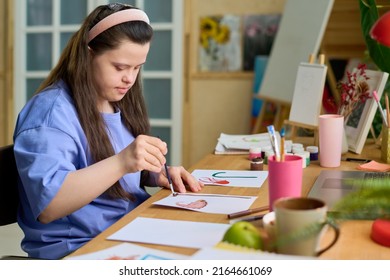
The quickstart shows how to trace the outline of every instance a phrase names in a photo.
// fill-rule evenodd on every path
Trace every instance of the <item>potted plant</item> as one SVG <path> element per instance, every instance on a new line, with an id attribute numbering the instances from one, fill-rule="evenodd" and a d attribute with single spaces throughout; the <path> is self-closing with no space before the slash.
<path id="1" fill-rule="evenodd" d="M 351 180 L 350 184 L 357 188 L 357 190 L 347 195 L 336 204 L 329 216 L 335 223 L 347 219 L 355 219 L 374 220 L 371 236 L 375 241 L 376 236 L 374 232 L 375 225 L 377 221 L 381 222 L 385 222 L 384 226 L 386 227 L 385 232 L 389 235 L 390 221 L 390 176 L 389 179 L 377 179 L 367 180 L 363 179 L 357 180 Z M 376 36 L 370 33 L 380 17 L 378 10 L 383 7 L 378 7 L 375 0 L 360 0 L 359 4 L 361 13 L 361 25 L 363 34 L 368 50 L 369 56 L 381 71 L 390 73 L 390 48 L 371 38 Z M 390 16 L 387 25 L 382 25 L 380 32 L 388 32 L 390 37 Z M 386 9 L 390 11 L 390 4 Z M 384 245 L 390 246 L 389 242 Z M 387 240 L 389 241 L 388 235 L 386 236 Z"/>
<path id="2" fill-rule="evenodd" d="M 371 29 L 376 22 L 378 21 L 379 17 L 379 9 L 382 11 L 390 10 L 390 5 L 386 7 L 382 6 L 378 7 L 375 0 L 360 0 L 359 5 L 360 5 L 361 21 L 361 25 L 362 31 L 367 47 L 369 55 L 372 60 L 381 71 L 390 73 L 390 48 L 381 44 L 377 41 L 372 38 L 370 34 Z"/>
<path id="3" fill-rule="evenodd" d="M 360 7 L 361 21 L 361 25 L 363 37 L 366 43 L 367 48 L 369 57 L 373 61 L 380 71 L 390 73 L 390 48 L 380 43 L 372 38 L 370 34 L 371 29 L 378 20 L 380 16 L 380 11 L 382 15 L 385 12 L 390 11 L 390 2 L 388 6 L 378 6 L 375 0 L 360 0 L 359 3 Z M 373 121 L 373 127 L 375 132 L 377 136 L 381 130 L 382 123 L 382 119 L 379 112 L 377 112 Z M 388 82 L 384 91 L 387 92 L 390 86 L 390 83 Z M 382 105 L 384 105 L 384 94 L 381 99 Z M 383 31 L 387 32 L 388 29 Z"/>

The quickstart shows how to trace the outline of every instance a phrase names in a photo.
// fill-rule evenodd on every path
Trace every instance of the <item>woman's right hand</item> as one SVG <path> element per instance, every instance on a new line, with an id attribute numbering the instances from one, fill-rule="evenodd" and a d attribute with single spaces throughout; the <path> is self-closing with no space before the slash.
<path id="1" fill-rule="evenodd" d="M 165 156 L 167 153 L 167 144 L 159 138 L 145 135 L 138 135 L 132 143 L 119 153 L 119 155 L 121 158 L 121 162 L 123 162 L 126 173 L 131 173 L 139 171 L 146 170 L 153 172 L 159 173 L 163 167 L 166 162 Z"/>
<path id="2" fill-rule="evenodd" d="M 129 145 L 118 154 L 98 162 L 85 168 L 69 172 L 57 194 L 46 208 L 40 213 L 39 220 L 43 223 L 48 223 L 66 216 L 91 202 L 95 198 L 104 192 L 125 174 L 143 170 L 147 170 L 158 173 L 161 172 L 163 166 L 166 161 L 164 156 L 167 152 L 167 144 L 158 138 L 142 135 L 140 135 Z"/>

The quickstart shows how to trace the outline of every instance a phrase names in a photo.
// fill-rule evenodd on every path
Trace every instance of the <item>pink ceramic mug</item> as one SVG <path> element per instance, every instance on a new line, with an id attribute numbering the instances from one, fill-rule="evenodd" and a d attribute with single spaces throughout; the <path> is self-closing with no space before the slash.
<path id="1" fill-rule="evenodd" d="M 344 116 L 335 114 L 325 114 L 319 116 L 319 151 L 320 165 L 323 167 L 336 167 L 340 166 L 342 150 L 342 142 L 344 130 Z"/>
<path id="2" fill-rule="evenodd" d="M 269 203 L 270 211 L 272 211 L 273 206 L 273 202 L 278 199 L 284 197 L 300 197 L 302 190 L 302 176 L 303 172 L 302 161 L 302 157 L 294 155 L 285 155 L 285 161 L 276 161 L 274 156 L 268 157 L 268 181 L 269 199 Z"/>

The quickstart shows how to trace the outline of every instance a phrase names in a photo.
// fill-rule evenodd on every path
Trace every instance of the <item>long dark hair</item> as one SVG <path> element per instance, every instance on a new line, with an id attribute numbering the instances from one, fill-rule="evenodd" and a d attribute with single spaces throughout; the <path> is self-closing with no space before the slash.
<path id="1" fill-rule="evenodd" d="M 70 88 L 81 125 L 85 133 L 93 161 L 98 162 L 115 154 L 114 149 L 109 139 L 104 121 L 97 107 L 97 91 L 94 82 L 91 67 L 91 56 L 89 48 L 96 54 L 100 54 L 108 50 L 118 48 L 121 41 L 126 39 L 138 44 L 146 44 L 152 40 L 153 31 L 150 25 L 142 21 L 134 21 L 118 24 L 104 31 L 88 43 L 88 32 L 94 25 L 107 16 L 121 10 L 135 8 L 128 5 L 117 4 L 101 5 L 89 14 L 78 31 L 71 38 L 63 52 L 56 66 L 39 88 L 38 92 L 60 80 L 64 80 Z M 149 134 L 150 126 L 143 94 L 140 72 L 134 84 L 122 100 L 112 104 L 120 110 L 124 124 L 135 137 L 141 134 Z M 131 199 L 132 195 L 124 191 L 118 181 L 105 192 L 113 198 L 122 198 Z"/>

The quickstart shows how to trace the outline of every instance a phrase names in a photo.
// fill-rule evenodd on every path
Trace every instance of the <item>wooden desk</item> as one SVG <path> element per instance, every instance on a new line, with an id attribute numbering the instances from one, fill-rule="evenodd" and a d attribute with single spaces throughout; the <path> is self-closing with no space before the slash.
<path id="1" fill-rule="evenodd" d="M 164 189 L 158 192 L 145 202 L 88 243 L 70 255 L 74 256 L 93 252 L 122 243 L 118 241 L 105 240 L 106 238 L 130 222 L 137 217 L 162 218 L 166 219 L 222 223 L 229 223 L 227 215 L 219 214 L 210 214 L 191 211 L 187 211 L 153 205 L 152 203 L 161 199 L 170 194 L 169 190 Z M 370 239 L 370 233 L 372 221 L 346 221 L 341 224 L 341 235 L 336 245 L 322 255 L 320 259 L 390 259 L 390 249 L 375 243 Z M 210 154 L 194 165 L 191 169 L 249 170 L 249 162 L 246 155 L 231 155 L 227 156 L 215 155 Z M 268 204 L 268 184 L 267 180 L 260 189 L 248 188 L 230 188 L 224 187 L 206 186 L 202 192 L 207 193 L 215 193 L 239 195 L 259 196 L 252 206 L 252 208 L 262 206 Z M 303 186 L 302 195 L 306 196 L 322 168 L 320 167 L 318 162 L 312 162 L 309 167 L 305 168 L 303 172 Z M 370 144 L 365 147 L 364 152 L 360 155 L 348 154 L 349 157 L 370 158 L 379 161 L 380 155 L 379 147 L 374 144 Z M 159 245 L 139 244 L 148 247 L 183 254 L 190 255 L 196 252 L 196 249 L 174 247 Z M 339 169 L 350 170 L 355 170 L 359 163 L 343 161 Z M 332 237 L 333 231 L 329 230 L 323 239 L 325 245 Z"/>

